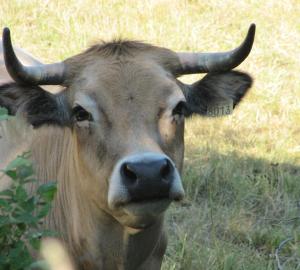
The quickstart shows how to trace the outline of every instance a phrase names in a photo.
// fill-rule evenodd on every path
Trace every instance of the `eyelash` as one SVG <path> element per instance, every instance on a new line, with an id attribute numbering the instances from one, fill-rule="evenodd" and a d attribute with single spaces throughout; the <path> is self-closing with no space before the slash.
<path id="1" fill-rule="evenodd" d="M 86 121 L 93 121 L 93 117 L 92 114 L 87 111 L 82 107 L 78 105 L 73 108 L 73 116 L 76 120 L 77 122 Z"/>

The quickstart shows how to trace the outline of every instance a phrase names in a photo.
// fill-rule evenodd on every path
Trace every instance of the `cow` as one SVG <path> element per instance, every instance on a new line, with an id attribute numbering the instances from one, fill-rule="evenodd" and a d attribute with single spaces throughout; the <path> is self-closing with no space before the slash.
<path id="1" fill-rule="evenodd" d="M 45 220 L 44 227 L 58 232 L 78 269 L 160 270 L 167 243 L 167 237 L 163 226 L 164 214 L 171 202 L 183 200 L 184 192 L 181 178 L 184 150 L 184 119 L 193 115 L 210 116 L 209 109 L 222 103 L 231 103 L 234 109 L 252 85 L 252 78 L 246 73 L 232 70 L 245 60 L 252 49 L 256 26 L 252 24 L 243 43 L 234 50 L 218 53 L 200 53 L 178 52 L 136 41 L 118 40 L 94 45 L 82 53 L 53 64 L 36 63 L 32 65 L 24 65 L 15 54 L 8 27 L 3 30 L 3 59 L 11 81 L 0 86 L 0 106 L 7 108 L 9 114 L 14 115 L 23 123 L 20 128 L 2 138 L 7 143 L 13 138 L 20 143 L 22 150 L 29 149 L 39 183 L 44 183 L 55 178 L 59 184 L 52 211 Z M 178 79 L 182 74 L 207 73 L 203 78 L 189 85 L 182 82 Z M 61 90 L 55 93 L 44 89 L 45 85 L 61 86 Z M 6 148 L 6 153 L 1 150 L 3 165 L 12 150 Z M 14 142 L 15 148 L 19 149 L 19 144 Z"/>

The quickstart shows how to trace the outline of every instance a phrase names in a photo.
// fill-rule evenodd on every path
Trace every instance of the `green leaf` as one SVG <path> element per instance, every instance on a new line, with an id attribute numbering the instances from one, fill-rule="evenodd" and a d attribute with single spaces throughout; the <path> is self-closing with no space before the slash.
<path id="1" fill-rule="evenodd" d="M 33 173 L 33 169 L 32 165 L 28 165 L 30 166 L 21 166 L 17 169 L 18 177 L 23 180 L 29 177 L 30 176 L 32 176 L 34 172 Z"/>
<path id="2" fill-rule="evenodd" d="M 39 187 L 37 191 L 37 195 L 38 193 L 41 197 L 43 199 L 47 202 L 51 202 L 53 199 L 56 193 L 57 189 L 57 184 L 54 182 L 50 182 L 45 184 L 44 184 Z"/>
<path id="3" fill-rule="evenodd" d="M 12 118 L 8 115 L 0 115 L 0 121 L 9 120 L 7 119 Z"/>
<path id="4" fill-rule="evenodd" d="M 7 256 L 1 254 L 0 257 L 0 269 L 9 269 L 7 268 L 8 260 Z"/>
<path id="5" fill-rule="evenodd" d="M 13 180 L 17 180 L 17 174 L 16 170 L 4 170 L 3 172 Z"/>
<path id="6" fill-rule="evenodd" d="M 11 267 L 11 269 L 16 269 L 20 270 L 25 268 L 29 266 L 33 261 L 26 246 L 25 247 L 25 243 L 21 241 L 18 241 L 15 246 L 15 247 L 11 249 L 8 256 L 9 260 L 9 263 Z"/>
<path id="7" fill-rule="evenodd" d="M 8 165 L 4 171 L 14 170 L 22 166 L 24 167 L 24 166 L 26 167 L 31 166 L 31 162 L 27 159 L 26 154 L 26 153 L 21 156 L 19 156 L 11 162 Z"/>
<path id="8" fill-rule="evenodd" d="M 38 238 L 30 238 L 29 241 L 30 245 L 36 250 L 39 250 L 40 248 L 40 239 Z"/>
<path id="9" fill-rule="evenodd" d="M 0 115 L 8 115 L 8 110 L 6 108 L 2 107 L 0 107 Z"/>
<path id="10" fill-rule="evenodd" d="M 36 205 L 36 201 L 34 197 L 32 197 L 30 198 L 25 201 L 21 203 L 20 204 L 20 205 L 25 211 L 30 212 L 30 213 L 34 211 Z"/>
<path id="11" fill-rule="evenodd" d="M 0 240 L 5 239 L 8 237 L 10 237 L 11 233 L 11 226 L 9 225 L 0 225 Z M 7 244 L 5 241 L 0 241 L 0 246 L 4 244 L 4 243 Z M 0 251 L 1 253 L 1 248 Z"/>
<path id="12" fill-rule="evenodd" d="M 48 230 L 42 230 L 41 232 L 44 238 L 45 237 L 58 237 L 59 235 L 59 233 L 57 232 L 52 231 Z"/>
<path id="13" fill-rule="evenodd" d="M 10 117 L 8 114 L 8 110 L 6 108 L 0 107 L 0 121 L 9 119 Z"/>
<path id="14" fill-rule="evenodd" d="M 0 227 L 11 224 L 10 221 L 9 217 L 7 216 L 0 216 Z"/>
<path id="15" fill-rule="evenodd" d="M 49 212 L 51 208 L 51 205 L 49 204 L 47 204 L 43 206 L 39 212 L 37 216 L 39 219 L 44 218 Z"/>
<path id="16" fill-rule="evenodd" d="M 3 208 L 4 210 L 9 211 L 11 208 L 11 206 L 7 199 L 1 199 L 0 197 L 0 209 Z"/>
<path id="17" fill-rule="evenodd" d="M 25 232 L 27 228 L 26 224 L 22 223 L 20 224 L 18 224 L 17 227 L 19 230 L 20 231 Z"/>
<path id="18" fill-rule="evenodd" d="M 26 191 L 23 186 L 18 186 L 16 190 L 16 200 L 20 202 L 22 202 L 26 200 L 28 196 L 27 192 Z"/>
<path id="19" fill-rule="evenodd" d="M 11 197 L 14 195 L 13 191 L 9 189 L 7 189 L 0 192 L 0 197 L 4 196 Z"/>
<path id="20" fill-rule="evenodd" d="M 20 224 L 20 223 L 31 224 L 36 223 L 38 220 L 38 218 L 34 216 L 30 213 L 25 213 L 18 215 L 10 218 L 11 223 Z"/>

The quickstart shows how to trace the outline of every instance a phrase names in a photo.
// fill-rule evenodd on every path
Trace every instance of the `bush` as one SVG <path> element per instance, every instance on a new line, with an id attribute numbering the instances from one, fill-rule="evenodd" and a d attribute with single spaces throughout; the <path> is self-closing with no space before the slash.
<path id="1" fill-rule="evenodd" d="M 43 269 L 47 268 L 45 263 L 42 261 L 35 262 L 31 254 L 39 249 L 41 238 L 45 236 L 54 236 L 53 232 L 42 230 L 41 227 L 43 218 L 48 214 L 56 191 L 56 182 L 51 182 L 38 186 L 34 194 L 30 194 L 25 187 L 38 181 L 35 178 L 31 161 L 29 159 L 30 153 L 24 153 L 11 162 L 2 172 L 12 180 L 12 185 L 7 189 L 0 192 L 0 270 Z M 0 108 L 0 120 L 8 119 L 7 110 Z"/>

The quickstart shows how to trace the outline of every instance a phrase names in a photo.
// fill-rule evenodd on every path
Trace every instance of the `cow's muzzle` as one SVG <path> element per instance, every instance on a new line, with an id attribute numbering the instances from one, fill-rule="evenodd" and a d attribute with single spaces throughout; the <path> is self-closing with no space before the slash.
<path id="1" fill-rule="evenodd" d="M 145 212 L 152 211 L 158 213 L 164 211 L 168 206 L 171 201 L 175 200 L 177 201 L 182 199 L 184 195 L 184 191 L 182 185 L 180 176 L 172 160 L 165 155 L 154 153 L 143 153 L 125 157 L 117 163 L 112 173 L 109 186 L 108 201 L 109 207 L 113 209 L 115 208 L 122 207 L 128 208 L 130 212 L 137 212 L 137 215 L 141 211 Z"/>

